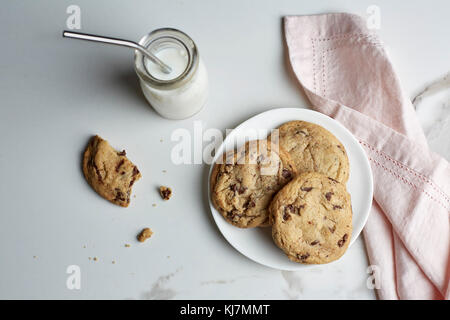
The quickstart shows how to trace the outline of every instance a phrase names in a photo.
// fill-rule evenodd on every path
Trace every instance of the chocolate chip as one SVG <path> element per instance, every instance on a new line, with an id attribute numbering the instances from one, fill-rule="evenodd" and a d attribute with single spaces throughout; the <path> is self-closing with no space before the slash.
<path id="1" fill-rule="evenodd" d="M 259 155 L 257 158 L 257 163 L 259 164 L 266 159 L 265 158 L 263 155 Z"/>
<path id="2" fill-rule="evenodd" d="M 316 240 L 310 243 L 311 246 L 315 246 L 315 245 L 319 244 L 319 240 Z"/>
<path id="3" fill-rule="evenodd" d="M 292 204 L 285 206 L 285 210 L 284 208 L 285 213 L 292 212 L 296 211 L 295 210 L 294 206 Z"/>
<path id="4" fill-rule="evenodd" d="M 327 192 L 325 195 L 326 199 L 329 201 L 330 201 L 332 196 L 334 193 L 332 192 Z"/>
<path id="5" fill-rule="evenodd" d="M 130 181 L 129 187 L 132 187 L 135 181 L 135 178 L 131 178 L 133 179 Z"/>
<path id="6" fill-rule="evenodd" d="M 335 232 L 336 228 L 335 224 L 333 227 L 329 227 L 330 232 L 333 233 Z"/>
<path id="7" fill-rule="evenodd" d="M 247 201 L 244 205 L 244 208 L 248 209 L 251 208 L 255 207 L 255 202 L 251 200 Z"/>
<path id="8" fill-rule="evenodd" d="M 100 173 L 100 171 L 96 164 L 94 163 L 92 163 L 93 166 L 96 172 L 97 176 L 99 182 L 102 183 L 102 177 Z"/>
<path id="9" fill-rule="evenodd" d="M 139 174 L 140 173 L 137 167 L 135 165 L 133 168 L 133 176 L 135 176 Z"/>
<path id="10" fill-rule="evenodd" d="M 297 131 L 296 130 L 296 134 L 300 134 L 300 133 L 306 136 L 308 136 L 308 135 L 305 131 L 301 130 Z"/>
<path id="11" fill-rule="evenodd" d="M 162 193 L 164 199 L 168 199 L 170 195 L 170 191 L 168 190 L 164 190 Z"/>
<path id="12" fill-rule="evenodd" d="M 238 188 L 236 184 L 232 184 L 231 186 L 230 184 L 230 190 L 234 191 L 235 193 L 238 189 Z"/>
<path id="13" fill-rule="evenodd" d="M 161 186 L 160 189 L 160 194 L 164 201 L 165 200 L 169 200 L 172 194 L 172 192 L 171 188 L 165 187 L 166 186 Z"/>
<path id="14" fill-rule="evenodd" d="M 339 243 L 337 243 L 339 247 L 342 247 L 345 243 L 348 238 L 348 234 L 344 234 L 343 238 L 342 239 L 337 242 Z"/>
<path id="15" fill-rule="evenodd" d="M 284 168 L 282 171 L 282 176 L 286 179 L 290 179 L 292 176 L 292 172 L 289 170 Z"/>
<path id="16" fill-rule="evenodd" d="M 338 205 L 333 205 L 333 210 L 342 209 L 342 207 Z"/>
<path id="17" fill-rule="evenodd" d="M 238 193 L 240 194 L 243 194 L 247 188 L 242 186 L 238 189 Z"/>
<path id="18" fill-rule="evenodd" d="M 120 189 L 116 188 L 115 190 L 116 192 L 116 196 L 114 200 L 117 201 L 117 200 L 121 201 L 125 201 L 126 199 L 125 200 L 125 195 L 122 193 Z"/>
<path id="19" fill-rule="evenodd" d="M 309 192 L 314 188 L 312 187 L 302 187 L 301 190 L 304 191 Z"/>
<path id="20" fill-rule="evenodd" d="M 238 213 L 240 212 L 235 209 L 233 209 L 233 210 L 227 213 L 227 217 L 233 220 L 237 217 L 242 217 L 243 215 Z"/>
<path id="21" fill-rule="evenodd" d="M 126 151 L 125 150 L 121 150 L 123 151 L 116 153 L 120 156 L 125 156 L 126 155 Z"/>
<path id="22" fill-rule="evenodd" d="M 124 164 L 125 160 L 123 158 L 116 166 L 115 170 L 117 171 L 115 172 L 119 172 L 120 167 Z"/>
<path id="23" fill-rule="evenodd" d="M 335 183 L 339 182 L 338 181 L 332 178 L 328 177 L 329 180 Z"/>
<path id="24" fill-rule="evenodd" d="M 302 261 L 306 260 L 310 255 L 309 253 L 305 253 L 307 254 L 299 255 L 301 254 L 297 255 L 298 259 L 300 259 Z"/>
<path id="25" fill-rule="evenodd" d="M 286 221 L 288 221 L 291 217 L 289 213 L 285 212 L 283 216 L 283 220 Z"/>

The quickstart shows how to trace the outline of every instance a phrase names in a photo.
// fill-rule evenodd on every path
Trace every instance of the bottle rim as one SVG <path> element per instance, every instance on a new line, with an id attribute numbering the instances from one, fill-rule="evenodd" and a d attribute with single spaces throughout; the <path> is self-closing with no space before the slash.
<path id="1" fill-rule="evenodd" d="M 176 78 L 168 80 L 164 80 L 156 78 L 149 73 L 145 65 L 145 56 L 137 50 L 135 50 L 135 55 L 134 60 L 135 66 L 135 70 L 139 78 L 145 83 L 152 87 L 164 90 L 168 90 L 178 88 L 182 86 L 190 80 L 194 75 L 198 67 L 199 61 L 199 56 L 197 47 L 194 41 L 186 34 L 178 29 L 170 28 L 160 28 L 162 29 L 157 29 L 144 36 L 140 39 L 139 44 L 147 48 L 152 46 L 152 44 L 160 42 L 175 42 L 181 45 L 185 49 L 188 56 L 188 62 L 185 70 Z"/>

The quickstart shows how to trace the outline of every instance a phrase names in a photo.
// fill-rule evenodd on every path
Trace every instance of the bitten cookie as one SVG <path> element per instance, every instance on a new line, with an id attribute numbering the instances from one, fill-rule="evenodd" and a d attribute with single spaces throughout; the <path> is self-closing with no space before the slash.
<path id="1" fill-rule="evenodd" d="M 294 162 L 297 169 L 298 173 L 313 172 L 320 172 L 342 183 L 346 183 L 349 177 L 349 163 L 345 148 L 342 144 L 332 133 L 320 126 L 315 124 L 303 121 L 292 121 L 284 124 L 279 127 L 279 143 L 281 147 L 289 153 Z"/>
<path id="2" fill-rule="evenodd" d="M 254 140 L 246 143 L 239 151 L 226 153 L 223 158 L 222 164 L 216 163 L 211 174 L 211 193 L 212 201 L 215 207 L 229 223 L 241 228 L 249 228 L 269 225 L 268 206 L 274 194 L 295 176 L 296 172 L 295 167 L 288 154 L 277 146 L 272 145 L 265 140 Z"/>
<path id="3" fill-rule="evenodd" d="M 304 173 L 295 178 L 281 190 L 275 196 L 269 208 L 271 217 L 273 223 L 272 232 L 273 239 L 277 246 L 283 250 L 290 260 L 301 263 L 310 264 L 324 264 L 338 259 L 344 254 L 349 244 L 352 232 L 352 216 L 351 199 L 344 185 L 319 173 Z"/>
<path id="4" fill-rule="evenodd" d="M 125 150 L 120 152 L 113 149 L 106 140 L 104 140 L 98 136 L 94 136 L 90 141 L 84 153 L 83 162 L 83 170 L 85 178 L 95 191 L 104 198 L 115 204 L 125 207 L 129 206 L 131 192 L 133 184 L 141 177 L 139 170 L 131 161 L 127 159 Z"/>

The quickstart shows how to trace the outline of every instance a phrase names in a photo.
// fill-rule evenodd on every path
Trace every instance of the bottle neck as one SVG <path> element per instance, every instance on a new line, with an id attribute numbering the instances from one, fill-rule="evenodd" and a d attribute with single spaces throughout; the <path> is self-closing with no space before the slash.
<path id="1" fill-rule="evenodd" d="M 163 61 L 169 65 L 174 70 L 169 74 L 165 74 L 139 52 L 135 51 L 135 68 L 139 78 L 149 86 L 163 90 L 168 90 L 177 88 L 182 86 L 190 81 L 197 71 L 199 60 L 197 48 L 194 42 L 187 35 L 176 29 L 159 29 L 145 36 L 141 39 L 140 44 L 145 47 Z"/>

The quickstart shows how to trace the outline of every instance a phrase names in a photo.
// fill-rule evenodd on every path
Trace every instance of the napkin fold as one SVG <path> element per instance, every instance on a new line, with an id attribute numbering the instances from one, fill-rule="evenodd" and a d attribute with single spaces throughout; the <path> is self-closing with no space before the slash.
<path id="1" fill-rule="evenodd" d="M 357 15 L 342 13 L 309 16 L 288 16 L 284 18 L 285 35 L 289 58 L 292 68 L 314 109 L 334 118 L 350 130 L 364 148 L 370 161 L 374 177 L 374 201 L 368 221 L 364 229 L 364 238 L 379 299 L 450 299 L 450 226 L 449 222 L 450 206 L 450 165 L 445 159 L 429 150 L 425 137 L 411 102 L 403 93 L 387 54 L 378 36 L 366 27 L 366 21 Z"/>

